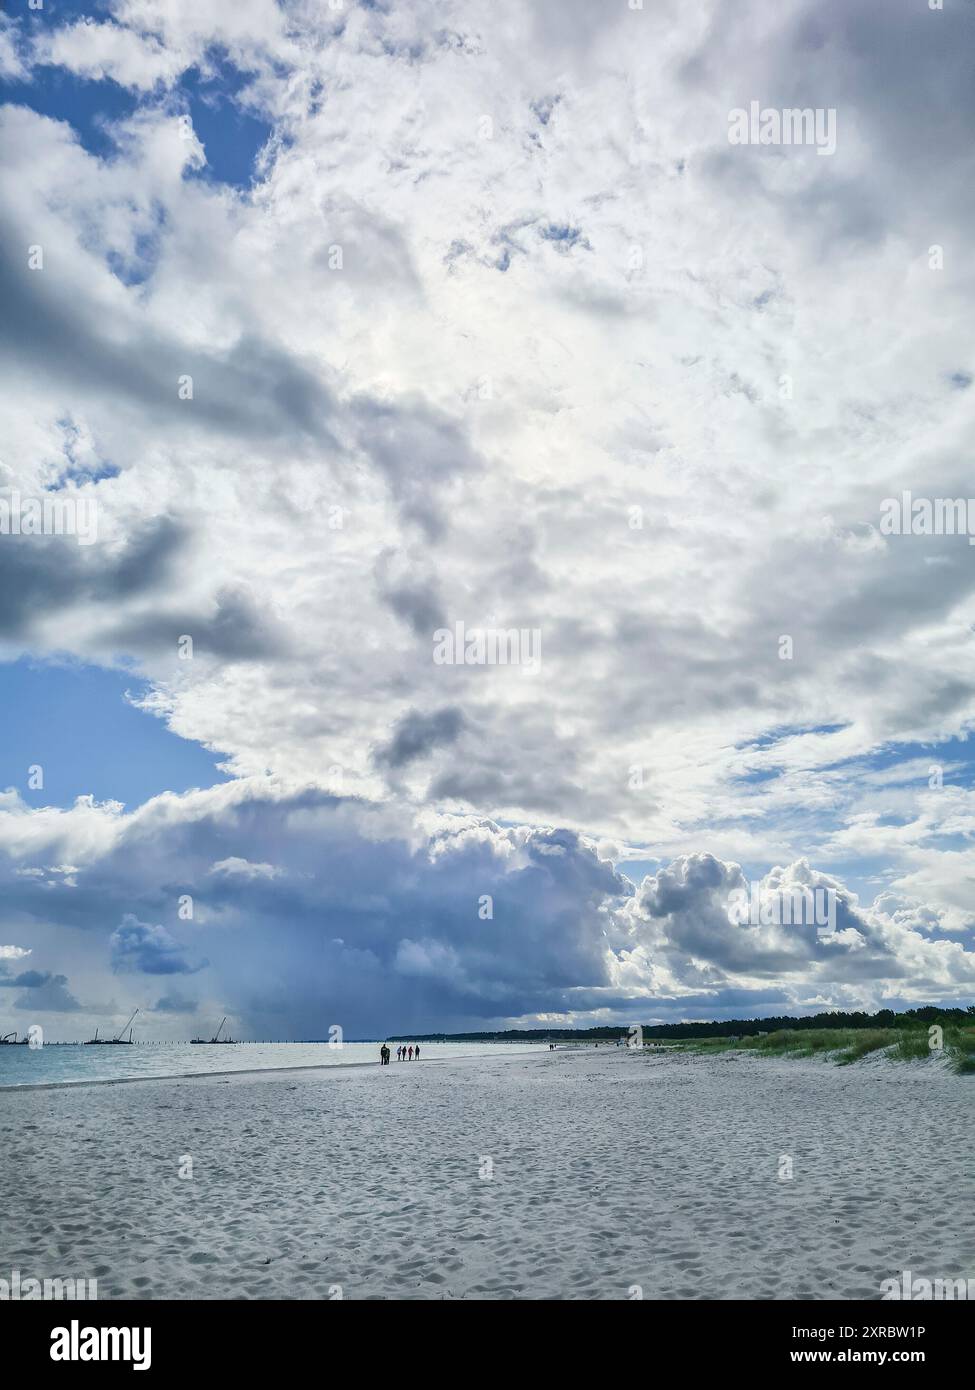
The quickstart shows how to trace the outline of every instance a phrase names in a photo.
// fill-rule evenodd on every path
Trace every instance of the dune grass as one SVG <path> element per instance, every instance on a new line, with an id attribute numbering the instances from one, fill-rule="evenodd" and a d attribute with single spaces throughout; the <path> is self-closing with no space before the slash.
<path id="1" fill-rule="evenodd" d="M 928 1028 L 832 1029 L 790 1029 L 737 1038 L 712 1037 L 697 1039 L 675 1040 L 670 1047 L 702 1054 L 730 1051 L 746 1051 L 775 1056 L 806 1057 L 822 1056 L 840 1065 L 851 1065 L 873 1052 L 881 1052 L 898 1061 L 929 1061 L 946 1055 L 957 1074 L 975 1074 L 975 1028 L 948 1026 L 943 1029 L 943 1051 L 932 1047 Z"/>
<path id="2" fill-rule="evenodd" d="M 955 1050 L 955 1070 L 960 1074 L 975 1074 L 975 1028 L 963 1028 L 959 1027 L 947 1031 L 952 1035 L 950 1041 Z"/>

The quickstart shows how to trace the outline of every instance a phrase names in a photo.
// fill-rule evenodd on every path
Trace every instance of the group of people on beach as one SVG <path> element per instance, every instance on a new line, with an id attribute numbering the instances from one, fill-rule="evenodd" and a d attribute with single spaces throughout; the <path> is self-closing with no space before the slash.
<path id="1" fill-rule="evenodd" d="M 398 1046 L 396 1050 L 397 1060 L 420 1060 L 420 1048 L 417 1044 Z M 391 1057 L 391 1050 L 385 1041 L 380 1048 L 381 1065 L 389 1065 Z"/>

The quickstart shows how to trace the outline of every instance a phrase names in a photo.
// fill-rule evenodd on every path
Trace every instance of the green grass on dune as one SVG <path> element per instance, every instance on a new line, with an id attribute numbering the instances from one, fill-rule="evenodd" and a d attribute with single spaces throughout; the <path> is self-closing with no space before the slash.
<path id="1" fill-rule="evenodd" d="M 704 1054 L 728 1051 L 745 1051 L 777 1056 L 804 1057 L 824 1056 L 840 1065 L 849 1065 L 874 1052 L 883 1051 L 891 1058 L 901 1061 L 925 1061 L 945 1055 L 951 1060 L 954 1071 L 960 1074 L 975 1074 L 975 1029 L 947 1026 L 943 1035 L 943 1053 L 931 1047 L 927 1028 L 911 1028 L 778 1030 L 767 1034 L 734 1038 L 713 1037 L 675 1041 L 669 1047 Z"/>
<path id="2" fill-rule="evenodd" d="M 893 1055 L 899 1060 L 920 1060 L 928 1056 L 930 1049 L 927 1035 L 924 1031 L 905 1033 L 899 1038 L 895 1047 Z"/>
<path id="3" fill-rule="evenodd" d="M 951 1035 L 951 1043 L 956 1053 L 955 1070 L 960 1074 L 975 1074 L 975 1028 L 957 1028 L 948 1030 Z"/>

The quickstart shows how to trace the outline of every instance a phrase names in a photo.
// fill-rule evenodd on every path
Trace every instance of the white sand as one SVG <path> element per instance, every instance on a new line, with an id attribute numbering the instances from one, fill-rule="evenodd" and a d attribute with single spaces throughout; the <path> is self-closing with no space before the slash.
<path id="1" fill-rule="evenodd" d="M 649 1298 L 876 1298 L 881 1281 L 906 1269 L 927 1277 L 975 1276 L 971 1207 L 975 1078 L 956 1077 L 929 1063 L 853 1065 L 748 1057 L 647 1056 L 608 1050 L 464 1061 L 39 1090 L 0 1094 L 0 1275 L 97 1277 L 100 1296 L 325 1298 L 339 1284 L 345 1298 L 625 1298 L 634 1284 Z M 791 1155 L 795 1177 L 779 1180 L 781 1155 Z M 184 1154 L 193 1157 L 193 1179 L 176 1176 Z M 478 1177 L 485 1156 L 494 1160 L 493 1179 Z"/>

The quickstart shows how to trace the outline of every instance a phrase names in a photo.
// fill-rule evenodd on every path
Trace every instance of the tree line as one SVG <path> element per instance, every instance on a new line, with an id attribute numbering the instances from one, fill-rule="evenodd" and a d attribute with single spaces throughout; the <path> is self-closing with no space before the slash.
<path id="1" fill-rule="evenodd" d="M 975 1025 L 975 1004 L 963 1008 L 928 1005 L 900 1012 L 884 1008 L 873 1014 L 860 1011 L 828 1011 L 806 1016 L 773 1016 L 755 1019 L 731 1019 L 640 1025 L 644 1039 L 679 1039 L 696 1037 L 748 1036 L 788 1029 L 796 1030 L 834 1028 L 923 1028 L 934 1023 Z M 410 1034 L 410 1040 L 422 1042 L 453 1041 L 513 1042 L 526 1041 L 613 1041 L 631 1036 L 632 1028 L 618 1025 L 584 1029 L 558 1028 L 449 1033 Z M 405 1040 L 396 1035 L 388 1040 L 396 1042 Z"/>

